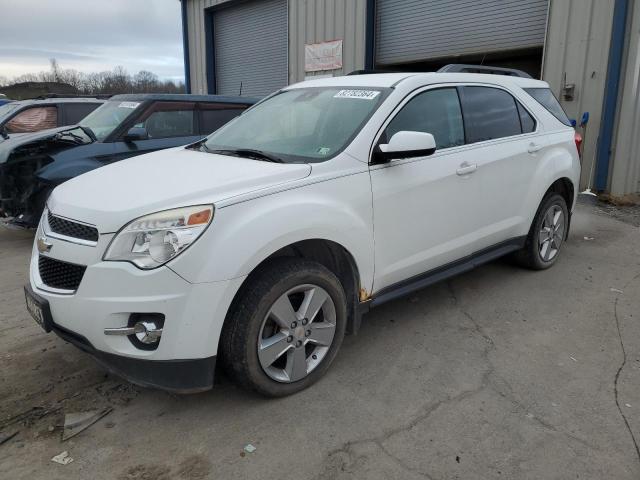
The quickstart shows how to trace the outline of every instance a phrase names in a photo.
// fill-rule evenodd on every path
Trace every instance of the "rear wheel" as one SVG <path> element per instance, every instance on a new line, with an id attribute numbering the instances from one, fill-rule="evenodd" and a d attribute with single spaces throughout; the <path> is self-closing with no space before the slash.
<path id="1" fill-rule="evenodd" d="M 307 387 L 319 379 L 329 367 L 343 340 L 346 323 L 346 298 L 340 282 L 333 273 L 320 264 L 303 259 L 283 258 L 271 262 L 249 280 L 226 322 L 222 337 L 222 353 L 224 364 L 234 380 L 244 386 L 269 396 L 282 396 L 294 393 Z"/>
<path id="2" fill-rule="evenodd" d="M 551 191 L 542 201 L 534 219 L 524 247 L 516 256 L 519 263 L 526 267 L 538 270 L 549 268 L 557 261 L 567 233 L 569 215 L 566 200 L 560 195 Z"/>

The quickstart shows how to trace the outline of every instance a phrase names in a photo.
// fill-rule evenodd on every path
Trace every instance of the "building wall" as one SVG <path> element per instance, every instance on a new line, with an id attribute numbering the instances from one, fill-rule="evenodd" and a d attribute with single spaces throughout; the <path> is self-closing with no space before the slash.
<path id="1" fill-rule="evenodd" d="M 231 0 L 181 0 L 187 2 L 187 22 L 189 49 L 190 69 L 191 91 L 194 94 L 207 94 L 206 61 L 206 41 L 204 20 L 205 18 L 204 9 L 224 3 Z"/>
<path id="2" fill-rule="evenodd" d="M 616 129 L 614 136 L 612 160 L 613 160 L 609 176 L 611 193 L 618 195 L 640 192 L 640 31 L 640 0 L 630 0 L 626 37 L 625 64 L 620 86 L 620 98 L 618 104 L 618 115 Z"/>
<path id="3" fill-rule="evenodd" d="M 305 76 L 328 75 L 341 75 L 364 68 L 365 46 L 366 0 L 288 0 L 289 46 L 289 65 L 288 72 L 289 84 L 305 80 Z M 191 87 L 192 94 L 207 94 L 206 63 L 207 53 L 204 21 L 205 21 L 204 9 L 236 0 L 187 0 L 187 21 L 189 48 Z M 304 74 L 304 45 L 335 39 L 343 39 L 343 69 L 337 70 Z"/>
<path id="4" fill-rule="evenodd" d="M 301 81 L 310 76 L 323 75 L 339 76 L 364 68 L 365 50 L 366 0 L 289 0 L 289 83 L 295 83 Z M 343 39 L 343 68 L 338 70 L 310 73 L 304 73 L 304 45 L 336 39 Z"/>
<path id="5" fill-rule="evenodd" d="M 614 0 L 551 0 L 543 65 L 543 79 L 548 82 L 569 116 L 580 122 L 583 112 L 589 111 L 590 119 L 584 134 L 583 164 L 580 189 L 587 188 L 590 184 L 595 163 L 597 139 L 600 126 L 609 52 L 614 4 Z M 575 84 L 574 100 L 565 100 L 562 96 L 563 79 L 566 73 L 566 82 Z"/>

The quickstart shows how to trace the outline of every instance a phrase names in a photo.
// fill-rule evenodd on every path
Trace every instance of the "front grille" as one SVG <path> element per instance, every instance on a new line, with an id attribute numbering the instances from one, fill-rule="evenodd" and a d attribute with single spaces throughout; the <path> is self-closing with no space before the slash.
<path id="1" fill-rule="evenodd" d="M 69 263 L 47 257 L 40 256 L 38 261 L 40 278 L 44 284 L 52 288 L 75 291 L 79 286 L 85 272 L 86 266 Z"/>
<path id="2" fill-rule="evenodd" d="M 55 216 L 50 212 L 48 212 L 48 222 L 50 230 L 55 233 L 69 237 L 90 241 L 97 242 L 99 235 L 98 230 L 94 227 L 89 226 Z"/>

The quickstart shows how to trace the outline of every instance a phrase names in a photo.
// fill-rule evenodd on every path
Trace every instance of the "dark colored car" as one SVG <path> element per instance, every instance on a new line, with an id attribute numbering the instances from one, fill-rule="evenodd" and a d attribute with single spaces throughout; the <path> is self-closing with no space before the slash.
<path id="1" fill-rule="evenodd" d="M 33 134 L 26 134 L 0 143 L 0 215 L 13 217 L 13 223 L 27 227 L 37 225 L 48 195 L 58 185 L 72 178 L 105 165 L 145 153 L 196 142 L 216 130 L 257 101 L 244 97 L 204 96 L 177 94 L 130 94 L 114 96 L 75 126 L 59 128 Z"/>
<path id="2" fill-rule="evenodd" d="M 16 101 L 0 105 L 0 133 L 4 139 L 7 135 L 34 132 L 48 129 L 76 124 L 94 110 L 104 103 L 104 100 L 93 98 L 79 98 L 50 98 Z"/>

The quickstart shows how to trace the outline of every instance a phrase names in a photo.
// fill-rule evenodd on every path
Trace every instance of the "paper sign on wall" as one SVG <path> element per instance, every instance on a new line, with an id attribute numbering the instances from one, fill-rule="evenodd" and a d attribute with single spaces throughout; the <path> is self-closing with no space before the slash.
<path id="1" fill-rule="evenodd" d="M 313 44 L 305 44 L 305 72 L 312 72 L 328 70 L 333 70 L 342 68 L 342 54 L 343 40 L 333 40 L 325 42 Z"/>

